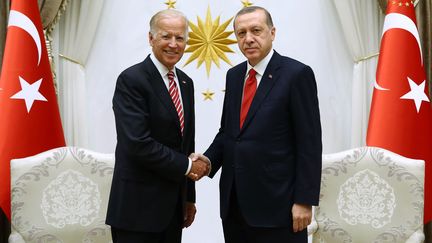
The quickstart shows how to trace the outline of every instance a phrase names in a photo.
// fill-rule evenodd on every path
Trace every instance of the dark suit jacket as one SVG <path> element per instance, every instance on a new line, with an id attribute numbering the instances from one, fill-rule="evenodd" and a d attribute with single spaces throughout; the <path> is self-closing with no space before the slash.
<path id="1" fill-rule="evenodd" d="M 182 200 L 183 206 L 185 200 L 195 202 L 195 185 L 185 175 L 188 165 L 187 155 L 194 151 L 194 138 L 195 134 L 194 113 L 193 81 L 184 73 L 177 68 L 177 75 L 182 96 L 184 115 L 184 136 L 181 135 L 179 119 L 171 98 L 160 74 L 151 60 L 148 56 L 144 61 L 127 69 L 120 74 L 117 81 L 113 101 L 113 108 L 115 117 L 117 136 L 117 144 L 115 154 L 116 159 L 107 215 L 106 223 L 114 227 L 131 231 L 160 232 L 166 228 L 173 217 L 178 201 Z"/>
<path id="2" fill-rule="evenodd" d="M 319 198 L 322 154 L 321 129 L 316 84 L 313 72 L 310 67 L 290 58 L 282 56 L 275 52 L 270 61 L 261 80 L 242 128 L 239 124 L 242 95 L 247 66 L 246 62 L 239 64 L 228 71 L 226 79 L 226 90 L 221 123 L 221 127 L 213 142 L 205 154 L 212 162 L 211 178 L 222 167 L 220 182 L 220 196 L 221 218 L 225 220 L 228 212 L 232 186 L 235 186 L 240 210 L 248 224 L 255 227 L 292 227 L 292 215 L 291 211 L 293 203 L 299 203 L 311 205 L 317 205 Z"/>

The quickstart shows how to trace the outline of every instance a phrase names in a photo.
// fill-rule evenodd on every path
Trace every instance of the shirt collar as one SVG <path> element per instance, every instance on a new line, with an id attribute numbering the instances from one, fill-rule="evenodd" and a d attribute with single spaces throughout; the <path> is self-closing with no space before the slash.
<path id="1" fill-rule="evenodd" d="M 257 64 L 253 67 L 247 61 L 247 72 L 245 73 L 249 73 L 249 70 L 253 68 L 259 75 L 263 76 L 264 73 L 267 66 L 270 61 L 272 56 L 273 56 L 274 51 L 272 48 L 271 51 Z"/>
<path id="2" fill-rule="evenodd" d="M 161 75 L 163 77 L 165 77 L 170 70 L 165 66 L 155 57 L 153 53 L 151 55 L 150 53 L 150 58 L 154 64 Z M 174 67 L 172 71 L 174 72 L 174 77 L 176 77 L 176 67 Z"/>

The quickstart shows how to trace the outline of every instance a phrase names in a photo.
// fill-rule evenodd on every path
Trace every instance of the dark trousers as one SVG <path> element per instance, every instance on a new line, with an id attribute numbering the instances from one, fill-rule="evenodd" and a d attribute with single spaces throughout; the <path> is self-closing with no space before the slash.
<path id="1" fill-rule="evenodd" d="M 231 195 L 229 212 L 228 213 L 228 217 L 222 222 L 224 234 L 225 243 L 307 243 L 307 231 L 306 229 L 300 232 L 294 233 L 291 227 L 280 228 L 268 227 L 253 227 L 248 225 L 243 216 L 239 207 L 235 190 L 233 185 L 233 191 Z M 268 216 L 272 218 L 272 215 Z"/>
<path id="2" fill-rule="evenodd" d="M 182 213 L 182 209 L 181 205 L 178 205 L 173 218 L 168 226 L 164 231 L 160 232 L 142 232 L 130 231 L 123 229 L 111 228 L 113 243 L 181 243 L 182 232 L 183 224 Z"/>

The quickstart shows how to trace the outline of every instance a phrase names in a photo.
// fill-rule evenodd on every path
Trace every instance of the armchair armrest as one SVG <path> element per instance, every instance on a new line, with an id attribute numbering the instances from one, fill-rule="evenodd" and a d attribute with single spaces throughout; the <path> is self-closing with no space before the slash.
<path id="1" fill-rule="evenodd" d="M 8 239 L 8 243 L 26 243 L 25 241 L 19 233 L 15 231 L 15 232 L 13 231 L 10 235 Z"/>
<path id="2" fill-rule="evenodd" d="M 315 207 L 317 206 L 312 206 L 312 218 L 311 222 L 307 227 L 308 236 L 310 236 L 314 234 L 318 229 L 318 224 L 315 218 L 315 209 L 316 211 Z"/>
<path id="3" fill-rule="evenodd" d="M 318 229 L 318 225 L 316 221 L 314 220 L 316 219 L 312 219 L 312 221 L 307 227 L 308 236 L 310 236 L 314 234 L 317 230 Z"/>
<path id="4" fill-rule="evenodd" d="M 420 229 L 418 230 L 411 235 L 406 242 L 407 243 L 420 243 L 424 242 L 425 238 L 425 236 L 423 230 L 424 229 Z"/>

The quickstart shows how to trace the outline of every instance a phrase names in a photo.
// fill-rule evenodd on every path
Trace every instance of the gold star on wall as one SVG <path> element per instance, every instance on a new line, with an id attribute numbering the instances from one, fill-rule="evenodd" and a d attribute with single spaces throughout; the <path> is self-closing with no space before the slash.
<path id="1" fill-rule="evenodd" d="M 250 0 L 243 0 L 245 1 L 241 1 L 244 7 L 249 7 L 253 5 L 253 3 L 251 2 L 248 1 Z"/>
<path id="2" fill-rule="evenodd" d="M 222 24 L 219 24 L 220 16 L 218 16 L 213 22 L 210 11 L 210 8 L 208 8 L 205 21 L 202 21 L 198 15 L 197 20 L 197 25 L 196 25 L 190 21 L 189 25 L 191 29 L 189 33 L 188 47 L 184 52 L 191 52 L 191 55 L 184 65 L 185 66 L 197 59 L 197 68 L 199 68 L 204 61 L 206 65 L 207 76 L 209 76 L 212 62 L 214 62 L 219 69 L 220 67 L 220 59 L 232 66 L 230 61 L 225 54 L 227 52 L 235 53 L 227 46 L 238 42 L 228 38 L 234 31 L 225 31 L 233 18 L 231 18 Z"/>
<path id="3" fill-rule="evenodd" d="M 204 101 L 207 100 L 213 100 L 213 96 L 215 93 L 210 91 L 208 88 L 205 92 L 202 92 L 202 93 L 204 97 Z"/>
<path id="4" fill-rule="evenodd" d="M 176 1 L 167 0 L 169 1 L 165 2 L 165 4 L 166 4 L 168 9 L 171 9 L 175 8 Z"/>

